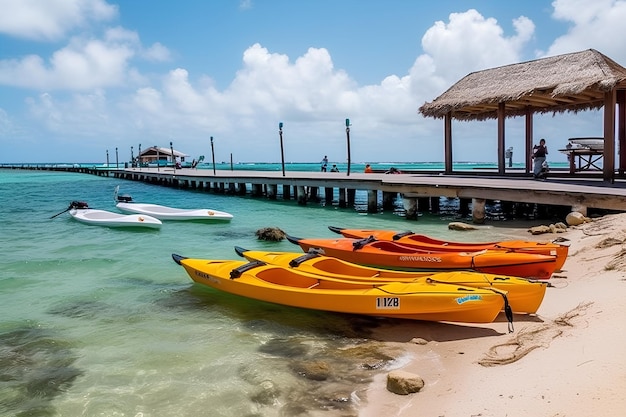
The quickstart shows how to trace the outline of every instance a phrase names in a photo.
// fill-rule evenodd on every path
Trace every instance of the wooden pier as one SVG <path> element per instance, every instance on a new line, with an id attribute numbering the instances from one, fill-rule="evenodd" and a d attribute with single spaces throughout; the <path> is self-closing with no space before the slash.
<path id="1" fill-rule="evenodd" d="M 522 176 L 492 176 L 486 173 L 445 175 L 438 173 L 385 174 L 381 173 L 345 173 L 288 171 L 284 173 L 275 171 L 219 170 L 183 168 L 126 168 L 114 169 L 90 168 L 74 166 L 47 166 L 42 167 L 26 166 L 0 166 L 0 168 L 53 170 L 84 173 L 173 187 L 196 189 L 237 195 L 250 194 L 255 197 L 274 199 L 296 200 L 300 205 L 312 201 L 332 201 L 335 189 L 339 189 L 339 207 L 353 207 L 356 190 L 367 191 L 368 212 L 379 212 L 378 201 L 382 196 L 383 210 L 393 207 L 393 202 L 400 194 L 408 219 L 417 218 L 417 210 L 438 212 L 438 201 L 440 197 L 459 198 L 461 209 L 470 210 L 474 222 L 481 223 L 485 220 L 485 202 L 496 200 L 508 203 L 523 203 L 565 207 L 586 214 L 589 208 L 626 211 L 626 181 L 620 179 L 608 184 L 600 178 L 584 178 L 573 176 L 562 176 L 541 181 Z"/>

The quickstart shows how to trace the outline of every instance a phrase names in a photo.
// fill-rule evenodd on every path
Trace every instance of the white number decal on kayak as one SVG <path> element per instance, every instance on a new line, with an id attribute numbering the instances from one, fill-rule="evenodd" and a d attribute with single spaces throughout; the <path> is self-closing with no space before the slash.
<path id="1" fill-rule="evenodd" d="M 397 297 L 377 297 L 376 302 L 376 308 L 379 309 L 400 309 L 400 299 Z"/>
<path id="2" fill-rule="evenodd" d="M 399 256 L 399 260 L 402 262 L 423 262 L 436 263 L 440 263 L 442 262 L 442 258 L 441 257 L 433 256 L 418 256 L 413 255 L 409 256 Z"/>

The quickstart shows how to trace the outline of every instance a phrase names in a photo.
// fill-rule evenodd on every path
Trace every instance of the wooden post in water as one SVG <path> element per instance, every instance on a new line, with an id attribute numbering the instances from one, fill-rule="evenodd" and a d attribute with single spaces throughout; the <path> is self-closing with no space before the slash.
<path id="1" fill-rule="evenodd" d="M 283 126 L 283 122 L 280 122 L 279 125 L 280 148 L 281 150 L 281 158 L 282 172 L 283 178 L 285 175 L 285 169 L 284 154 L 283 139 L 282 130 Z"/>
<path id="2" fill-rule="evenodd" d="M 298 186 L 296 187 L 296 191 L 297 203 L 300 205 L 306 205 L 307 201 L 306 191 L 304 186 Z"/>
<path id="3" fill-rule="evenodd" d="M 170 142 L 171 160 L 173 164 L 174 170 L 174 175 L 176 172 L 176 159 L 174 154 L 173 145 L 172 141 L 170 141 Z"/>
<path id="4" fill-rule="evenodd" d="M 393 210 L 394 206 L 394 201 L 397 197 L 397 193 L 384 191 L 383 194 L 383 199 L 382 203 L 383 207 L 383 210 Z"/>
<path id="5" fill-rule="evenodd" d="M 339 194 L 338 199 L 338 206 L 342 208 L 345 208 L 346 206 L 346 189 L 344 188 L 339 188 L 338 190 Z"/>
<path id="6" fill-rule="evenodd" d="M 332 203 L 334 195 L 334 188 L 332 187 L 325 187 L 325 205 L 330 206 L 332 205 Z"/>
<path id="7" fill-rule="evenodd" d="M 419 209 L 423 212 L 427 212 L 430 211 L 430 198 L 428 197 L 419 197 L 418 200 L 418 205 Z"/>
<path id="8" fill-rule="evenodd" d="M 211 135 L 210 140 L 212 156 L 213 172 L 214 175 L 216 175 L 215 159 L 214 152 L 214 147 L 213 138 Z"/>
<path id="9" fill-rule="evenodd" d="M 367 193 L 368 198 L 367 201 L 368 201 L 367 206 L 367 212 L 370 213 L 376 213 L 378 210 L 378 191 L 376 190 L 368 190 Z"/>
<path id="10" fill-rule="evenodd" d="M 354 207 L 355 203 L 355 201 L 356 189 L 350 188 L 346 190 L 347 204 L 348 207 Z"/>
<path id="11" fill-rule="evenodd" d="M 473 223 L 478 224 L 483 224 L 485 220 L 485 207 L 486 199 L 473 198 L 472 201 L 472 219 Z"/>
<path id="12" fill-rule="evenodd" d="M 411 198 L 403 197 L 403 206 L 405 210 L 406 214 L 406 219 L 409 220 L 417 220 L 418 218 L 418 202 L 417 198 Z"/>
<path id="13" fill-rule="evenodd" d="M 440 197 L 431 197 L 430 199 L 430 203 L 431 213 L 439 213 L 440 211 Z"/>
<path id="14" fill-rule="evenodd" d="M 273 200 L 275 200 L 277 197 L 277 184 L 268 184 L 266 194 L 268 199 Z"/>
<path id="15" fill-rule="evenodd" d="M 351 164 L 351 160 L 350 139 L 350 121 L 351 120 L 347 119 L 345 120 L 346 126 L 347 147 L 347 176 L 351 175 L 350 174 Z"/>

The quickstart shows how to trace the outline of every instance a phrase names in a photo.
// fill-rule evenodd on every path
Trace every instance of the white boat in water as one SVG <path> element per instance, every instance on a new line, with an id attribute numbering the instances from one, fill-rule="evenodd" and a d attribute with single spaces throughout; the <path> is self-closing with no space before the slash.
<path id="1" fill-rule="evenodd" d="M 116 206 L 120 211 L 127 213 L 132 213 L 150 216 L 162 220 L 199 220 L 222 221 L 229 221 L 233 218 L 232 214 L 226 212 L 210 209 L 191 209 L 177 208 L 154 204 L 140 203 L 132 202 L 131 196 L 118 196 L 119 186 L 115 190 L 114 198 L 117 203 Z"/>
<path id="2" fill-rule="evenodd" d="M 73 207 L 69 209 L 69 214 L 76 220 L 86 224 L 117 228 L 122 227 L 137 227 L 159 229 L 163 223 L 158 219 L 148 215 L 128 214 L 122 214 L 96 209 L 92 209 L 85 206 Z"/>

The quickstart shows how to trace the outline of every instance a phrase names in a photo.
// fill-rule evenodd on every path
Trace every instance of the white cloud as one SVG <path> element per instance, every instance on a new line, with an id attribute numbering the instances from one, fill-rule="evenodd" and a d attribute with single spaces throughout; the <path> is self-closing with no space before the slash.
<path id="1" fill-rule="evenodd" d="M 158 42 L 145 50 L 141 44 L 138 33 L 115 26 L 105 31 L 101 39 L 75 36 L 68 45 L 54 52 L 47 63 L 39 55 L 31 55 L 16 59 L 0 60 L 0 84 L 39 90 L 86 90 L 130 84 L 145 83 L 144 77 L 130 64 L 132 59 L 139 56 L 152 61 L 163 61 L 169 59 L 169 50 Z"/>
<path id="2" fill-rule="evenodd" d="M 153 61 L 169 61 L 171 58 L 171 54 L 168 48 L 158 42 L 157 42 L 142 51 L 142 56 L 148 60 Z"/>
<path id="3" fill-rule="evenodd" d="M 84 40 L 76 38 L 67 46 L 55 52 L 50 59 L 49 63 L 45 63 L 39 56 L 31 55 L 18 60 L 6 60 L 0 61 L 0 84 L 43 90 L 67 89 L 72 90 L 86 90 L 103 87 L 119 85 L 125 82 L 125 73 L 128 61 L 134 54 L 133 50 L 127 45 L 106 43 L 99 40 Z"/>
<path id="4" fill-rule="evenodd" d="M 570 28 L 566 34 L 557 38 L 552 44 L 545 55 L 549 56 L 566 53 L 574 52 L 586 49 L 593 48 L 619 62 L 626 62 L 626 37 L 620 35 L 626 18 L 626 2 L 622 0 L 598 0 L 591 2 L 583 0 L 554 0 L 553 5 L 554 9 L 553 18 L 572 23 Z"/>
<path id="5" fill-rule="evenodd" d="M 425 34 L 422 39 L 422 46 L 426 54 L 430 56 L 435 67 L 435 72 L 450 84 L 471 72 L 517 62 L 520 60 L 522 48 L 532 36 L 534 31 L 534 25 L 528 18 L 520 17 L 514 21 L 515 35 L 511 37 L 505 37 L 502 28 L 494 18 L 485 18 L 473 8 L 466 12 L 450 14 L 448 23 L 436 22 Z"/>
<path id="6" fill-rule="evenodd" d="M 239 5 L 239 9 L 242 10 L 248 10 L 252 8 L 253 6 L 252 0 L 240 0 Z"/>
<path id="7" fill-rule="evenodd" d="M 111 5 L 104 0 L 0 0 L 0 32 L 8 35 L 27 39 L 48 41 L 61 39 L 74 29 L 87 26 L 90 22 L 107 21 L 117 16 L 117 6 Z"/>

